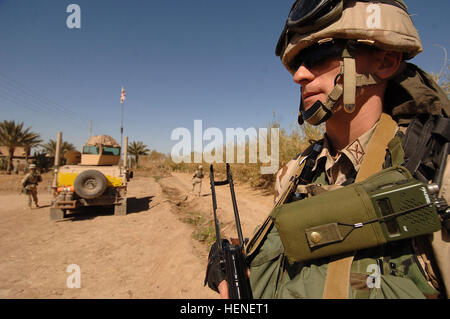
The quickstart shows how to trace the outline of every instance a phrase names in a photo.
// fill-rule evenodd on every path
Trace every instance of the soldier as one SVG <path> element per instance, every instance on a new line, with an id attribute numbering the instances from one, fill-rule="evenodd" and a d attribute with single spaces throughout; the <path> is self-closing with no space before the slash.
<path id="1" fill-rule="evenodd" d="M 32 200 L 34 201 L 36 208 L 39 208 L 38 202 L 37 191 L 37 187 L 38 183 L 42 182 L 42 178 L 40 174 L 36 171 L 36 165 L 34 164 L 30 164 L 28 168 L 32 171 L 26 175 L 25 176 L 22 180 L 23 192 L 27 195 L 28 199 L 28 205 L 31 210 L 32 206 Z"/>
<path id="2" fill-rule="evenodd" d="M 17 160 L 15 165 L 14 168 L 14 172 L 17 176 L 19 172 L 19 160 Z"/>
<path id="3" fill-rule="evenodd" d="M 192 192 L 194 192 L 196 183 L 197 184 L 199 184 L 197 196 L 200 196 L 202 183 L 202 180 L 204 176 L 203 169 L 202 165 L 199 165 L 197 170 L 196 171 L 192 176 Z"/>
<path id="4" fill-rule="evenodd" d="M 282 219 L 281 209 L 291 207 L 285 204 L 300 200 L 299 204 L 310 203 L 321 193 L 338 191 L 357 182 L 365 181 L 367 177 L 387 172 L 389 167 L 403 165 L 414 178 L 426 183 L 438 180 L 448 184 L 450 179 L 440 173 L 448 170 L 450 164 L 443 164 L 448 156 L 450 102 L 447 97 L 430 76 L 416 66 L 405 61 L 422 51 L 421 41 L 402 0 L 342 1 L 324 1 L 297 0 L 292 7 L 276 48 L 276 53 L 301 89 L 299 116 L 299 125 L 305 121 L 313 125 L 325 124 L 325 136 L 292 160 L 276 174 L 275 209 L 250 240 L 246 248 L 253 298 L 444 298 L 450 287 L 449 251 L 449 235 L 445 227 L 433 234 L 380 244 L 357 250 L 349 248 L 343 253 L 332 253 L 332 247 L 344 247 L 337 244 L 328 244 L 329 253 L 321 258 L 303 260 L 297 257 L 299 242 L 307 237 L 297 229 L 289 233 L 289 224 L 297 223 L 300 216 L 286 213 Z M 227 297 L 227 283 L 214 245 L 210 253 L 208 287 L 220 292 L 222 297 Z M 335 198 L 324 211 L 333 211 L 333 215 L 321 223 L 327 225 L 345 211 L 334 211 L 334 207 L 340 207 L 353 198 Z M 312 254 L 312 245 L 322 240 L 321 231 L 308 234 L 310 246 L 301 254 Z M 442 184 L 442 195 L 449 201 L 450 194 L 443 192 L 450 187 Z M 302 211 L 303 215 L 312 214 L 317 218 L 316 210 L 312 206 L 309 211 Z M 334 239 L 331 229 L 322 232 Z M 361 238 L 363 244 L 372 238 Z M 436 133 L 435 141 L 432 132 Z"/>

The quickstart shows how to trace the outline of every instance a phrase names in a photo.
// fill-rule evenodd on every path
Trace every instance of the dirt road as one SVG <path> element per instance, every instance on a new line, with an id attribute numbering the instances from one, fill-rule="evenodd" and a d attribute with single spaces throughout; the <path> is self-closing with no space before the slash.
<path id="1" fill-rule="evenodd" d="M 207 245 L 194 239 L 194 234 L 202 224 L 192 222 L 192 216 L 199 216 L 204 220 L 212 216 L 211 197 L 208 178 L 204 178 L 201 197 L 191 193 L 190 174 L 174 173 L 164 177 L 142 176 L 138 174 L 129 184 L 128 195 L 129 214 L 125 216 L 113 216 L 112 209 L 92 210 L 61 221 L 49 221 L 49 210 L 51 196 L 49 189 L 51 176 L 46 174 L 39 188 L 39 202 L 43 208 L 29 210 L 26 206 L 25 196 L 18 194 L 18 184 L 22 176 L 0 176 L 0 298 L 201 298 L 218 298 L 217 294 L 203 286 L 204 275 L 207 258 Z M 249 237 L 255 228 L 269 213 L 272 202 L 272 196 L 239 184 L 235 188 L 244 236 Z M 232 208 L 228 186 L 217 187 L 219 214 L 225 235 L 236 237 Z M 69 266 L 74 264 L 80 267 L 81 288 L 68 288 L 67 282 L 72 273 L 67 271 Z"/>

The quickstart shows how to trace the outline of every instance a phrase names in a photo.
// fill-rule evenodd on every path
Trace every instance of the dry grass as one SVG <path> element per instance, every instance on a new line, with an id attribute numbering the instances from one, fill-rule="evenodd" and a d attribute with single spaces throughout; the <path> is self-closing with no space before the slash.
<path id="1" fill-rule="evenodd" d="M 319 139 L 323 134 L 323 129 L 320 127 L 314 127 L 307 124 L 293 130 L 288 134 L 285 129 L 279 129 L 279 169 L 310 145 L 311 141 Z M 265 164 L 259 163 L 239 163 L 231 164 L 231 168 L 234 180 L 240 182 L 247 182 L 253 187 L 272 191 L 274 182 L 275 174 L 260 174 L 260 167 Z M 199 163 L 176 163 L 170 158 L 166 158 L 160 165 L 166 169 L 173 171 L 178 171 L 192 173 L 196 171 Z M 215 180 L 218 180 L 226 178 L 225 150 L 224 153 L 223 163 L 214 163 Z M 203 166 L 205 175 L 209 175 L 209 163 L 204 162 L 200 164 Z M 279 128 L 278 124 L 270 123 L 269 128 Z M 249 153 L 248 141 L 245 147 L 247 158 Z M 267 147 L 270 151 L 270 137 L 268 137 L 269 143 Z M 235 146 L 235 156 L 237 153 L 237 146 Z M 193 161 L 194 156 L 192 152 L 191 159 Z"/>

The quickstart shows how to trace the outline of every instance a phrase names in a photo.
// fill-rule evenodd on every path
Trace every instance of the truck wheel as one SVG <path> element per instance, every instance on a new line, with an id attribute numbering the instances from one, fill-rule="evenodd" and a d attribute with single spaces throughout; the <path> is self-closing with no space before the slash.
<path id="1" fill-rule="evenodd" d="M 50 208 L 50 220 L 59 220 L 64 219 L 65 215 L 65 214 L 64 210 L 56 208 Z"/>
<path id="2" fill-rule="evenodd" d="M 99 171 L 95 170 L 88 170 L 79 174 L 76 178 L 74 182 L 74 189 L 76 194 L 81 197 L 87 199 L 93 199 L 98 197 L 102 195 L 105 191 L 107 187 L 107 180 L 105 176 Z"/>
<path id="3" fill-rule="evenodd" d="M 114 205 L 114 215 L 119 216 L 123 216 L 127 215 L 127 199 L 125 198 L 123 199 L 122 199 L 120 203 Z"/>

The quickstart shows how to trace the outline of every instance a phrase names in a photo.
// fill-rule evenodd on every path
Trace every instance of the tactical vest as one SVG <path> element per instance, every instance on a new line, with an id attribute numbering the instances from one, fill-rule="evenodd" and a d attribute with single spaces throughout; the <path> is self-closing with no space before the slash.
<path id="1" fill-rule="evenodd" d="M 200 178 L 200 179 L 204 177 L 203 171 L 201 170 L 197 170 L 194 174 L 194 178 Z"/>
<path id="2" fill-rule="evenodd" d="M 37 186 L 38 183 L 42 181 L 42 178 L 40 174 L 34 173 L 36 174 L 30 173 L 23 179 L 23 186 L 25 187 L 29 185 L 33 186 Z"/>

